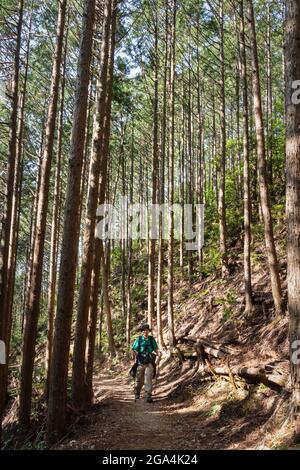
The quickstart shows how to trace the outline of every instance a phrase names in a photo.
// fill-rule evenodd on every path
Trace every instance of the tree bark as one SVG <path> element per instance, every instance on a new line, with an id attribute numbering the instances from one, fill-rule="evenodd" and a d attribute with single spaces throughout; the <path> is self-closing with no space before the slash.
<path id="1" fill-rule="evenodd" d="M 166 7 L 165 16 L 165 48 L 163 84 L 163 99 L 161 125 L 161 147 L 160 170 L 159 199 L 160 204 L 164 204 L 165 200 L 164 194 L 165 188 L 165 169 L 166 153 L 167 131 L 167 96 L 168 54 L 168 10 Z M 159 347 L 165 350 L 165 345 L 163 336 L 162 313 L 162 282 L 163 274 L 164 252 L 163 229 L 163 220 L 161 212 L 159 218 L 159 233 L 158 252 L 157 285 L 157 330 Z"/>
<path id="2" fill-rule="evenodd" d="M 267 50 L 267 111 L 267 131 L 268 153 L 268 180 L 270 187 L 270 193 L 271 201 L 273 198 L 273 86 L 272 82 L 273 78 L 272 59 L 272 50 L 271 27 L 271 5 L 268 1 L 267 10 L 268 20 L 267 27 L 267 38 L 266 42 Z"/>
<path id="3" fill-rule="evenodd" d="M 193 111 L 191 86 L 192 86 L 191 79 L 191 53 L 190 46 L 189 44 L 188 65 L 188 103 L 187 126 L 187 185 L 187 200 L 188 204 L 193 205 L 193 173 L 192 169 L 193 161 L 193 126 L 192 115 Z M 193 266 L 193 251 L 188 249 L 188 276 L 189 284 L 192 285 L 194 267 Z M 192 223 L 194 223 L 194 209 L 192 209 Z"/>
<path id="4" fill-rule="evenodd" d="M 50 247 L 49 273 L 47 302 L 48 318 L 47 340 L 45 361 L 46 375 L 46 380 L 45 391 L 46 397 L 48 397 L 49 389 L 50 369 L 51 365 L 53 341 L 53 335 L 55 308 L 55 301 L 57 278 L 57 260 L 58 250 L 59 228 L 60 219 L 59 218 L 59 209 L 61 198 L 61 177 L 62 155 L 63 128 L 64 122 L 63 116 L 64 108 L 65 81 L 66 67 L 67 41 L 66 37 L 61 84 L 61 93 L 59 119 L 57 135 L 57 152 L 54 189 L 52 215 Z"/>
<path id="5" fill-rule="evenodd" d="M 67 0 L 63 0 L 59 5 L 57 29 L 57 39 L 52 72 L 50 98 L 46 127 L 46 135 L 41 168 L 40 186 L 38 192 L 37 216 L 33 249 L 32 269 L 30 279 L 30 285 L 25 313 L 25 320 L 24 339 L 22 355 L 21 381 L 19 419 L 20 425 L 25 427 L 29 425 L 31 407 L 32 389 L 32 379 L 34 363 L 35 348 L 41 291 L 42 276 L 46 223 L 48 204 L 50 173 L 53 149 L 59 88 L 60 72 L 65 24 Z"/>
<path id="6" fill-rule="evenodd" d="M 153 131 L 152 164 L 152 205 L 157 204 L 157 184 L 158 162 L 158 98 L 158 69 L 159 65 L 158 60 L 159 60 L 158 53 L 158 6 L 156 5 L 154 14 L 154 52 L 153 50 L 154 58 L 154 86 L 153 109 Z M 156 222 L 153 217 L 150 230 L 150 235 L 148 265 L 148 323 L 152 329 L 155 306 L 154 298 L 155 299 L 154 287 L 155 279 L 155 250 L 156 242 L 154 236 L 156 226 Z"/>
<path id="7" fill-rule="evenodd" d="M 93 370 L 96 332 L 98 305 L 98 298 L 100 286 L 100 278 L 102 263 L 104 257 L 103 242 L 98 238 L 94 238 L 94 263 L 92 277 L 92 292 L 89 319 L 89 327 L 88 332 L 85 385 L 85 405 L 91 404 L 93 395 Z M 110 28 L 109 43 L 107 78 L 105 105 L 105 110 L 104 133 L 102 141 L 101 160 L 101 168 L 98 198 L 98 205 L 104 204 L 107 185 L 107 173 L 109 150 L 109 144 L 111 117 L 111 111 L 112 89 L 114 61 L 116 23 L 117 15 L 117 5 L 116 0 L 113 0 L 112 5 Z M 111 328 L 112 346 L 112 355 L 116 354 L 113 339 L 113 333 Z M 102 313 L 103 309 L 101 307 L 101 315 L 100 326 L 102 329 Z M 102 289 L 102 296 L 104 299 L 104 293 Z M 107 291 L 106 299 L 109 296 Z M 103 273 L 101 281 L 103 282 Z"/>
<path id="8" fill-rule="evenodd" d="M 105 314 L 108 342 L 108 351 L 111 358 L 115 356 L 116 353 L 113 328 L 112 321 L 111 308 L 109 292 L 109 271 L 110 241 L 105 248 L 104 254 L 102 257 L 102 272 L 101 270 L 102 278 L 103 304 L 104 316 Z"/>
<path id="9" fill-rule="evenodd" d="M 18 18 L 16 39 L 12 88 L 12 105 L 10 119 L 10 128 L 6 184 L 6 205 L 3 219 L 0 259 L 0 340 L 4 342 L 6 346 L 6 364 L 0 364 L 0 438 L 1 432 L 2 415 L 5 405 L 7 386 L 7 379 L 9 350 L 8 346 L 9 338 L 8 338 L 11 320 L 9 310 L 9 280 L 12 267 L 9 263 L 13 259 L 10 255 L 10 243 L 13 215 L 13 200 L 18 196 L 14 193 L 16 188 L 15 181 L 15 171 L 18 155 L 17 156 L 18 146 L 18 120 L 19 98 L 19 76 L 20 62 L 21 40 L 23 21 L 23 15 L 24 1 L 20 0 L 18 6 Z"/>
<path id="10" fill-rule="evenodd" d="M 300 70 L 300 0 L 286 0 L 285 48 L 285 72 L 286 80 L 285 84 L 286 106 L 286 165 L 287 199 L 286 205 L 287 219 L 287 244 L 288 270 L 287 274 L 288 292 L 288 309 L 290 321 L 289 335 L 290 345 L 290 367 L 293 407 L 293 413 L 296 414 L 300 407 L 300 366 L 298 356 L 295 351 L 299 350 L 300 338 L 300 110 L 299 93 L 295 97 L 295 89 L 299 90 Z"/>
<path id="11" fill-rule="evenodd" d="M 254 12 L 252 0 L 248 0 L 248 20 L 250 24 L 251 39 L 252 45 L 252 58 L 253 90 L 255 121 L 257 146 L 258 162 L 258 169 L 259 185 L 262 213 L 264 223 L 265 239 L 267 253 L 271 280 L 272 291 L 276 314 L 282 313 L 282 293 L 274 238 L 273 229 L 273 224 L 271 210 L 267 176 L 266 161 L 265 138 L 260 85 L 258 56 Z"/>
<path id="12" fill-rule="evenodd" d="M 132 276 L 132 240 L 130 232 L 129 234 L 127 252 L 128 250 L 127 282 L 127 300 L 126 323 L 126 340 L 127 348 L 130 349 L 131 333 L 131 328 L 132 306 L 131 284 Z M 132 204 L 133 202 L 133 195 L 134 173 L 134 120 L 132 123 L 132 130 L 131 153 L 131 158 L 130 181 L 130 188 L 129 203 Z M 128 219 L 127 224 L 132 221 Z"/>
<path id="13" fill-rule="evenodd" d="M 219 9 L 220 33 L 220 60 L 221 82 L 220 80 L 221 88 L 221 105 L 220 109 L 221 125 L 221 148 L 220 150 L 221 154 L 220 173 L 219 196 L 218 208 L 219 210 L 219 220 L 220 242 L 220 248 L 222 268 L 222 277 L 227 277 L 228 272 L 227 236 L 226 217 L 225 192 L 226 164 L 226 114 L 225 91 L 225 68 L 224 45 L 224 0 L 220 0 Z"/>
<path id="14" fill-rule="evenodd" d="M 244 4 L 243 0 L 240 0 L 239 6 L 240 28 L 240 53 L 241 55 L 240 66 L 243 96 L 243 147 L 244 169 L 244 275 L 245 297 L 245 310 L 248 314 L 252 311 L 253 307 L 251 274 L 251 207 L 250 184 L 249 153 L 249 115 L 248 92 L 247 67 L 245 44 Z"/>
<path id="15" fill-rule="evenodd" d="M 85 356 L 90 294 L 91 296 L 91 279 L 93 264 L 94 240 L 100 171 L 104 120 L 106 111 L 105 109 L 107 78 L 108 59 L 110 26 L 111 20 L 111 1 L 107 0 L 105 4 L 103 23 L 103 41 L 101 47 L 101 55 L 100 59 L 101 67 L 99 77 L 97 81 L 96 106 L 93 129 L 93 139 L 92 152 L 90 164 L 88 196 L 87 197 L 87 209 L 83 242 L 83 250 L 81 274 L 75 337 L 72 376 L 72 399 L 74 406 L 79 408 L 84 406 L 85 388 L 84 384 L 85 370 Z"/>
<path id="16" fill-rule="evenodd" d="M 172 210 L 172 206 L 174 202 L 174 161 L 175 141 L 174 137 L 175 121 L 175 105 L 174 101 L 175 93 L 175 66 L 176 28 L 176 0 L 170 0 L 169 6 L 171 11 L 170 20 L 170 61 L 169 65 L 170 69 L 169 77 L 168 90 L 169 97 L 168 104 L 169 120 L 168 124 L 169 140 L 168 156 L 169 160 L 169 172 L 168 193 L 169 215 L 168 244 L 168 274 L 167 278 L 168 292 L 168 328 L 169 346 L 170 348 L 174 347 L 175 342 L 174 327 L 174 308 L 173 304 L 174 288 L 173 289 L 174 276 L 174 214 Z"/>
<path id="17" fill-rule="evenodd" d="M 72 315 L 75 283 L 80 222 L 79 218 L 80 202 L 80 183 L 84 152 L 85 135 L 88 103 L 88 92 L 90 76 L 90 70 L 92 51 L 93 31 L 95 15 L 95 0 L 85 0 L 78 69 L 75 108 L 73 120 L 70 154 L 69 171 L 66 196 L 62 246 L 60 266 L 56 317 L 50 380 L 49 400 L 47 422 L 47 436 L 49 443 L 55 441 L 65 430 L 66 416 L 67 386 Z"/>

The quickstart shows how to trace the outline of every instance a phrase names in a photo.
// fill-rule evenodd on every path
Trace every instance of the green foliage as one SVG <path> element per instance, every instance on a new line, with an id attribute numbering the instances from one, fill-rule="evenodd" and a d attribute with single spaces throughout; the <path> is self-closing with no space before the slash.
<path id="1" fill-rule="evenodd" d="M 45 450 L 47 449 L 47 445 L 45 441 L 41 440 L 42 441 L 34 442 L 29 442 L 25 444 L 21 447 L 21 450 Z"/>
<path id="2" fill-rule="evenodd" d="M 217 403 L 213 403 L 215 404 L 212 404 L 211 409 L 207 412 L 207 416 L 212 417 L 219 414 L 222 408 L 221 404 Z"/>
<path id="3" fill-rule="evenodd" d="M 220 265 L 220 254 L 219 247 L 211 244 L 212 245 L 205 245 L 205 247 L 203 251 L 203 262 L 200 267 L 200 271 L 203 275 L 207 275 L 207 276 L 215 273 L 218 272 Z"/>
<path id="4" fill-rule="evenodd" d="M 235 312 L 236 304 L 237 306 L 236 296 L 236 292 L 233 290 L 228 290 L 225 297 L 215 299 L 215 302 L 220 305 L 223 305 L 223 320 L 226 321 L 230 320 Z"/>

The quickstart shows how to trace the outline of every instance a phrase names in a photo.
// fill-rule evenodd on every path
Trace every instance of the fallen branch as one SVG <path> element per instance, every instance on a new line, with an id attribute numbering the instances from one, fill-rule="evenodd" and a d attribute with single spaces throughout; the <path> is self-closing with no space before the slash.
<path id="1" fill-rule="evenodd" d="M 226 353 L 219 348 L 206 344 L 202 341 L 200 341 L 194 342 L 186 338 L 181 339 L 177 342 L 181 341 L 181 343 L 191 347 L 188 349 L 181 348 L 181 350 L 177 345 L 177 350 L 181 351 L 182 356 L 186 358 L 191 357 L 196 357 L 197 355 L 197 350 L 203 350 L 206 354 L 211 356 L 215 358 L 221 358 L 225 357 L 227 353 Z"/>
<path id="2" fill-rule="evenodd" d="M 235 390 L 239 389 L 238 388 L 235 381 L 234 374 L 233 374 L 231 369 L 230 366 L 229 356 L 227 359 L 227 364 L 228 370 L 230 381 L 232 384 Z"/>
<path id="3" fill-rule="evenodd" d="M 188 344 L 194 347 L 202 346 L 208 354 L 216 358 L 221 358 L 234 353 L 235 351 L 227 345 L 221 344 L 215 341 L 200 337 L 183 335 L 176 339 L 176 343 L 183 344 Z"/>
<path id="4" fill-rule="evenodd" d="M 65 433 L 60 440 L 59 440 L 54 444 L 55 446 L 56 447 L 64 442 L 69 435 L 74 431 L 74 429 L 78 423 L 84 415 L 79 415 L 75 420 L 67 429 Z"/>
<path id="5" fill-rule="evenodd" d="M 215 372 L 213 368 L 208 359 L 206 359 L 205 363 L 207 366 L 210 372 L 214 378 L 216 380 L 220 379 L 219 378 Z"/>
<path id="6" fill-rule="evenodd" d="M 230 376 L 230 372 L 234 376 L 240 377 L 248 382 L 253 384 L 257 384 L 261 383 L 277 391 L 281 391 L 285 387 L 286 381 L 286 377 L 282 375 L 274 373 L 272 374 L 267 374 L 265 369 L 257 367 L 235 367 L 231 368 L 231 372 L 225 367 L 215 367 L 213 372 L 217 375 Z"/>

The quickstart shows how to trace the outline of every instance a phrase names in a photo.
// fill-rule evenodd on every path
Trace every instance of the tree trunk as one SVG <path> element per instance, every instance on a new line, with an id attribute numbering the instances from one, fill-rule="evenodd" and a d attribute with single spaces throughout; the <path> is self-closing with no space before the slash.
<path id="1" fill-rule="evenodd" d="M 157 184 L 158 162 L 158 83 L 158 10 L 157 12 L 158 6 L 156 5 L 154 14 L 154 86 L 153 109 L 153 131 L 152 164 L 152 205 L 157 204 Z M 148 323 L 152 329 L 155 307 L 154 297 L 155 255 L 155 249 L 156 243 L 154 235 L 156 228 L 156 222 L 152 216 L 152 221 L 150 231 L 150 235 L 148 265 Z"/>
<path id="2" fill-rule="evenodd" d="M 24 130 L 24 119 L 27 94 L 27 85 L 28 77 L 29 59 L 32 30 L 32 9 L 30 12 L 28 35 L 26 45 L 25 67 L 24 74 L 23 87 L 20 102 L 20 109 L 18 121 L 17 153 L 15 173 L 14 192 L 13 198 L 12 221 L 10 240 L 9 267 L 11 266 L 9 278 L 8 293 L 9 300 L 8 303 L 8 315 L 11 324 L 14 299 L 15 278 L 19 235 L 19 227 L 21 208 L 22 180 L 23 164 L 22 159 L 22 155 L 24 151 L 24 144 L 23 140 Z M 9 327 L 7 347 L 8 351 L 10 350 L 10 341 L 11 333 Z"/>
<path id="3" fill-rule="evenodd" d="M 17 156 L 18 146 L 18 131 L 19 75 L 20 62 L 21 40 L 23 21 L 23 11 L 24 1 L 20 0 L 18 7 L 18 17 L 14 66 L 12 89 L 12 106 L 10 118 L 10 130 L 7 167 L 6 188 L 6 206 L 2 224 L 2 232 L 0 259 L 0 340 L 4 342 L 6 346 L 6 364 L 0 364 L 0 438 L 1 436 L 1 431 L 2 415 L 5 405 L 7 386 L 8 360 L 9 354 L 8 344 L 9 340 L 8 336 L 11 322 L 9 312 L 9 294 L 8 287 L 10 275 L 12 267 L 9 263 L 12 259 L 10 255 L 10 243 L 13 215 L 13 201 L 16 196 L 14 189 L 16 189 L 15 180 L 16 176 L 15 171 L 18 155 Z"/>
<path id="4" fill-rule="evenodd" d="M 204 204 L 205 184 L 205 169 L 204 146 L 205 137 L 204 128 L 204 119 L 202 115 L 202 107 L 201 84 L 200 59 L 199 43 L 200 29 L 200 12 L 197 22 L 197 47 L 196 51 L 197 63 L 197 109 L 198 125 L 197 160 L 199 167 L 198 166 L 197 179 L 198 195 L 197 199 L 199 204 Z M 203 261 L 203 251 L 201 247 L 198 252 L 198 257 L 201 265 Z"/>
<path id="5" fill-rule="evenodd" d="M 251 274 L 251 207 L 250 184 L 249 153 L 249 116 L 248 93 L 247 66 L 245 44 L 244 8 L 244 4 L 243 0 L 240 0 L 239 8 L 240 26 L 240 49 L 241 59 L 240 61 L 241 77 L 243 92 L 243 129 L 244 133 L 243 138 L 244 175 L 244 275 L 245 297 L 245 312 L 250 313 L 253 307 Z"/>
<path id="6" fill-rule="evenodd" d="M 107 111 L 105 117 L 105 128 L 103 146 L 102 168 L 100 181 L 99 202 L 100 205 L 105 202 L 105 194 L 107 190 L 109 151 L 109 138 L 110 134 L 111 112 L 112 88 L 113 70 L 114 62 L 115 40 L 116 19 L 117 13 L 117 0 L 114 0 L 112 8 L 111 37 L 109 52 L 109 56 L 108 81 L 110 84 L 106 98 L 107 102 L 106 107 Z M 109 272 L 110 250 L 109 241 L 103 252 L 101 270 L 102 274 L 103 309 L 106 319 L 107 331 L 109 346 L 109 353 L 111 357 L 114 357 L 116 353 L 115 346 L 111 314 L 111 308 L 109 294 Z"/>
<path id="7" fill-rule="evenodd" d="M 271 201 L 273 198 L 273 134 L 273 89 L 272 82 L 273 78 L 272 73 L 272 54 L 271 31 L 271 6 L 268 1 L 267 10 L 268 17 L 267 32 L 267 38 L 266 42 L 267 50 L 267 131 L 268 153 L 268 180 L 270 189 L 270 193 Z"/>
<path id="8" fill-rule="evenodd" d="M 299 90 L 300 70 L 300 2 L 296 0 L 286 0 L 285 50 L 286 102 L 286 147 L 287 211 L 287 242 L 288 270 L 287 274 L 288 290 L 288 309 L 290 320 L 289 336 L 290 342 L 290 367 L 293 405 L 293 413 L 296 414 L 300 407 L 300 366 L 297 351 L 299 351 L 300 337 L 300 105 L 298 96 L 294 90 Z"/>
<path id="9" fill-rule="evenodd" d="M 90 76 L 90 68 L 92 52 L 93 29 L 95 16 L 95 0 L 86 0 L 84 10 L 78 67 L 76 97 L 71 140 L 69 170 L 65 208 L 63 235 L 58 289 L 57 310 L 55 325 L 50 382 L 49 399 L 47 423 L 47 436 L 49 442 L 54 442 L 63 432 L 65 428 L 66 416 L 67 386 L 72 315 L 75 283 L 80 222 L 79 218 L 80 200 L 80 183 L 84 151 L 85 135 L 88 101 L 88 92 Z"/>
<path id="10" fill-rule="evenodd" d="M 126 340 L 127 348 L 130 349 L 131 331 L 131 327 L 132 305 L 131 286 L 132 274 L 132 240 L 130 232 L 129 234 L 127 252 L 128 250 L 127 282 L 127 300 L 126 323 Z M 132 204 L 133 202 L 134 166 L 134 120 L 132 123 L 132 131 L 131 154 L 131 159 L 130 182 L 130 190 L 129 203 Z M 131 220 L 127 220 L 127 224 L 132 221 Z"/>
<path id="11" fill-rule="evenodd" d="M 185 147 L 185 123 L 184 100 L 184 88 L 182 91 L 182 120 L 181 124 L 182 128 L 181 144 L 181 148 L 179 148 L 179 155 L 180 161 L 179 165 L 180 169 L 180 203 L 182 208 L 181 215 L 180 245 L 179 263 L 182 279 L 184 279 L 184 244 L 185 240 L 184 235 L 185 237 L 184 230 L 184 220 L 185 212 L 184 214 L 185 192 L 185 160 L 186 156 Z"/>
<path id="12" fill-rule="evenodd" d="M 91 278 L 93 263 L 94 241 L 100 172 L 103 130 L 105 115 L 105 107 L 107 80 L 108 54 L 109 46 L 109 37 L 111 17 L 111 1 L 107 0 L 105 4 L 103 30 L 103 41 L 101 47 L 101 56 L 100 60 L 101 66 L 99 77 L 97 81 L 96 106 L 93 129 L 93 144 L 90 165 L 89 184 L 87 200 L 87 209 L 83 242 L 83 250 L 81 274 L 75 337 L 73 362 L 72 381 L 72 399 L 74 406 L 79 408 L 84 406 L 85 386 L 84 387 L 85 367 L 85 356 L 90 294 L 91 296 Z"/>
<path id="13" fill-rule="evenodd" d="M 122 214 L 123 219 L 120 245 L 121 251 L 121 272 L 122 270 L 121 279 L 121 290 L 122 314 L 124 321 L 126 318 L 126 256 L 127 226 L 128 228 L 127 219 L 127 210 Z M 121 169 L 122 177 L 122 195 L 125 199 L 126 195 L 126 167 L 125 144 L 125 139 L 127 122 L 124 123 L 122 122 L 121 127 L 121 133 L 120 152 Z M 121 122 L 122 118 L 121 116 Z"/>
<path id="14" fill-rule="evenodd" d="M 25 326 L 22 357 L 20 402 L 19 419 L 21 427 L 29 425 L 31 407 L 32 389 L 32 379 L 34 363 L 35 350 L 41 291 L 42 276 L 46 223 L 48 204 L 50 172 L 53 151 L 57 106 L 59 89 L 60 71 L 64 35 L 67 1 L 63 0 L 59 5 L 57 29 L 57 39 L 52 72 L 50 98 L 46 127 L 46 135 L 42 161 L 41 164 L 41 173 L 40 184 L 38 192 L 37 215 L 33 250 L 32 269 L 30 279 L 30 285 L 25 313 Z"/>
<path id="15" fill-rule="evenodd" d="M 165 172 L 166 150 L 167 102 L 167 90 L 168 58 L 168 14 L 168 10 L 166 7 L 165 15 L 166 13 L 165 50 L 164 67 L 163 90 L 163 103 L 161 129 L 161 147 L 160 170 L 159 200 L 159 204 L 164 204 L 165 200 L 164 194 L 165 188 Z M 162 224 L 163 224 L 162 214 L 160 212 L 159 219 L 159 233 L 158 252 L 157 285 L 157 331 L 159 347 L 165 350 L 165 345 L 163 336 L 162 313 L 162 283 L 163 273 L 164 253 L 163 230 Z"/>
<path id="16" fill-rule="evenodd" d="M 104 257 L 103 248 L 103 242 L 98 238 L 94 239 L 95 248 L 94 263 L 92 277 L 92 292 L 89 319 L 88 340 L 87 349 L 85 385 L 85 405 L 91 404 L 93 395 L 93 371 L 95 344 L 96 334 L 98 298 L 100 285 L 100 277 L 102 262 Z M 112 6 L 109 41 L 106 95 L 105 102 L 105 117 L 103 133 L 101 156 L 101 168 L 99 189 L 98 196 L 98 204 L 101 205 L 105 202 L 105 194 L 107 186 L 107 173 L 110 131 L 111 113 L 112 89 L 115 45 L 115 36 L 117 13 L 117 7 L 116 0 L 114 0 Z M 102 329 L 102 316 L 99 324 Z M 104 294 L 102 290 L 102 298 Z"/>
<path id="17" fill-rule="evenodd" d="M 192 121 L 192 106 L 191 83 L 191 55 L 190 46 L 189 44 L 188 65 L 188 103 L 187 126 L 187 183 L 187 201 L 189 205 L 193 204 L 193 180 L 192 173 L 193 151 L 193 145 L 192 138 L 193 134 Z M 188 276 L 189 284 L 192 285 L 193 275 L 193 251 L 188 249 Z M 192 211 L 192 223 L 193 221 L 193 209 Z"/>
<path id="18" fill-rule="evenodd" d="M 65 79 L 66 69 L 67 40 L 66 37 L 61 84 L 61 95 L 59 121 L 57 135 L 57 153 L 55 177 L 55 182 L 53 199 L 52 218 L 51 229 L 50 250 L 49 271 L 47 308 L 48 310 L 48 320 L 47 339 L 45 363 L 46 373 L 46 379 L 45 392 L 46 396 L 48 398 L 51 361 L 52 357 L 53 335 L 55 308 L 55 300 L 57 277 L 57 258 L 58 250 L 59 228 L 59 209 L 61 197 L 61 179 L 63 128 L 64 122 L 63 116 L 64 108 Z"/>
<path id="19" fill-rule="evenodd" d="M 168 292 L 168 325 L 169 347 L 173 348 L 175 343 L 174 326 L 173 285 L 174 272 L 174 214 L 172 210 L 172 206 L 174 202 L 174 159 L 175 141 L 174 137 L 175 117 L 175 107 L 174 103 L 175 91 L 175 62 L 176 32 L 176 0 L 170 0 L 170 8 L 171 12 L 170 19 L 170 61 L 169 65 L 170 69 L 168 86 L 169 100 L 168 104 L 169 120 L 168 124 L 169 140 L 168 156 L 169 160 L 169 173 L 168 193 L 169 215 L 168 244 L 168 274 L 167 278 Z"/>
<path id="20" fill-rule="evenodd" d="M 259 186 L 262 212 L 264 224 L 265 238 L 266 247 L 268 258 L 271 281 L 272 291 L 276 314 L 282 313 L 282 294 L 279 273 L 276 251 L 273 232 L 273 224 L 271 211 L 267 177 L 266 160 L 265 141 L 260 84 L 259 73 L 259 69 L 254 12 L 252 0 L 248 0 L 248 18 L 250 25 L 252 47 L 253 89 L 255 119 L 258 161 Z"/>
<path id="21" fill-rule="evenodd" d="M 220 248 L 222 268 L 222 277 L 226 277 L 228 274 L 228 263 L 226 225 L 226 216 L 225 193 L 226 163 L 226 114 L 225 91 L 225 68 L 224 45 L 224 0 L 220 0 L 219 20 L 220 22 L 220 46 L 221 88 L 221 106 L 220 110 L 221 124 L 221 147 L 220 151 L 221 155 L 220 172 L 219 197 L 218 210 L 219 208 L 219 220 L 220 242 Z"/>
<path id="22" fill-rule="evenodd" d="M 103 307 L 104 313 L 106 320 L 107 333 L 108 339 L 108 348 L 109 354 L 112 359 L 116 354 L 114 337 L 113 330 L 112 320 L 110 299 L 109 294 L 109 255 L 110 257 L 109 241 L 105 249 L 104 256 L 102 256 L 102 280 L 103 302 Z"/>
<path id="23" fill-rule="evenodd" d="M 95 240 L 95 245 L 94 264 L 91 281 L 91 292 L 89 310 L 89 318 L 87 340 L 86 367 L 86 374 L 84 382 L 85 387 L 84 406 L 91 406 L 93 399 L 93 371 L 97 324 L 98 305 L 100 281 L 100 265 L 103 254 L 102 247 L 102 243 L 98 244 L 99 240 Z"/>

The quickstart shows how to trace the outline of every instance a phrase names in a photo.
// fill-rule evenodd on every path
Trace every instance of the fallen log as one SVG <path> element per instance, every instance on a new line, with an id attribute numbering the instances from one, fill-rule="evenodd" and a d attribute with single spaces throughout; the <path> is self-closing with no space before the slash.
<path id="1" fill-rule="evenodd" d="M 177 356 L 178 356 L 178 349 L 180 352 L 180 354 L 183 359 L 188 359 L 197 358 L 199 354 L 200 353 L 196 351 L 203 351 L 202 356 L 206 355 L 204 353 L 211 356 L 215 358 L 221 358 L 225 357 L 225 353 L 222 352 L 212 348 L 204 346 L 196 342 L 193 349 L 183 350 L 177 347 L 175 352 L 174 350 L 173 354 Z M 204 356 L 203 359 L 204 361 Z"/>
<path id="2" fill-rule="evenodd" d="M 235 351 L 227 345 L 221 344 L 216 341 L 210 340 L 205 339 L 207 338 L 198 337 L 188 335 L 190 336 L 181 336 L 176 339 L 177 344 L 178 343 L 184 343 L 202 345 L 206 348 L 211 348 L 211 350 L 215 351 L 219 351 L 223 353 L 225 354 L 223 355 L 229 354 L 233 354 Z M 221 356 L 217 356 L 215 357 L 219 357 Z"/>
<path id="3" fill-rule="evenodd" d="M 264 368 L 254 367 L 231 367 L 229 372 L 229 367 L 215 367 L 213 372 L 217 375 L 230 376 L 230 373 L 234 376 L 237 376 L 245 380 L 250 383 L 255 384 L 261 383 L 265 385 L 270 388 L 274 389 L 278 391 L 284 388 L 288 379 L 284 375 L 274 373 L 268 374 Z"/>
<path id="4" fill-rule="evenodd" d="M 194 352 L 198 349 L 204 349 L 205 353 L 215 358 L 223 358 L 228 354 L 232 353 L 222 345 L 217 344 L 206 340 L 188 336 L 189 337 L 179 337 L 176 341 L 177 345 L 180 344 L 184 344 L 189 346 L 193 349 L 193 354 L 186 353 L 183 350 L 183 354 L 187 357 L 191 356 L 195 356 Z"/>
<path id="5" fill-rule="evenodd" d="M 287 375 L 275 371 L 277 370 L 266 365 L 266 368 L 256 367 L 239 367 L 237 366 L 231 367 L 228 360 L 230 355 L 234 352 L 229 347 L 211 340 L 194 336 L 181 336 L 176 339 L 177 347 L 177 353 L 173 353 L 178 355 L 178 351 L 180 351 L 181 359 L 197 359 L 198 367 L 201 360 L 203 366 L 205 363 L 209 371 L 202 371 L 201 374 L 204 378 L 208 373 L 214 377 L 219 376 L 227 377 L 236 389 L 235 378 L 243 379 L 245 381 L 252 384 L 257 384 L 261 383 L 270 388 L 279 391 L 285 389 L 287 381 Z M 227 357 L 227 367 L 212 367 L 207 360 L 209 355 L 215 358 L 222 358 Z M 183 344 L 183 350 L 178 347 L 179 343 Z M 190 346 L 190 349 L 184 349 L 185 346 Z"/>

